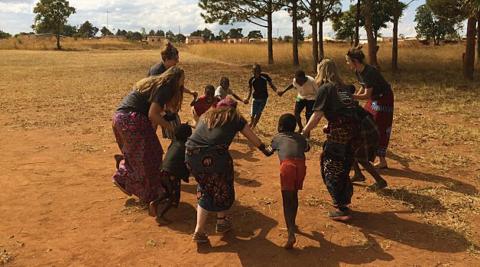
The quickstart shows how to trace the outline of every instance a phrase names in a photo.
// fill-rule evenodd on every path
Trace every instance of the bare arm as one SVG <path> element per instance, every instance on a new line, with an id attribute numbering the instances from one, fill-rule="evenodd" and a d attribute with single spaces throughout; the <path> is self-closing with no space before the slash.
<path id="1" fill-rule="evenodd" d="M 365 100 L 370 99 L 373 91 L 373 88 L 364 88 L 363 91 L 358 91 L 360 92 L 352 96 L 356 100 Z"/>
<path id="2" fill-rule="evenodd" d="M 276 92 L 278 91 L 277 87 L 274 85 L 272 81 L 269 81 L 269 84 L 273 91 Z"/>
<path id="3" fill-rule="evenodd" d="M 311 117 L 307 124 L 304 128 L 302 134 L 306 136 L 309 136 L 312 129 L 313 129 L 318 125 L 321 120 L 323 116 L 323 112 L 319 111 L 315 111 Z"/>
<path id="4" fill-rule="evenodd" d="M 278 91 L 277 95 L 278 94 L 280 96 L 281 96 L 286 92 L 294 88 L 294 86 L 295 85 L 291 84 L 285 88 L 284 91 Z"/>
<path id="5" fill-rule="evenodd" d="M 198 93 L 190 90 L 190 89 L 184 87 L 184 92 L 191 95 L 195 98 L 198 96 Z"/>
<path id="6" fill-rule="evenodd" d="M 251 84 L 249 84 L 249 92 L 248 97 L 243 101 L 245 104 L 249 104 L 248 103 L 252 94 L 253 89 L 253 85 Z"/>
<path id="7" fill-rule="evenodd" d="M 258 137 L 251 129 L 248 125 L 247 123 L 244 128 L 241 131 L 242 135 L 244 135 L 248 140 L 248 141 L 256 147 L 258 147 L 262 145 L 262 142 Z"/>
<path id="8" fill-rule="evenodd" d="M 237 100 L 243 103 L 246 102 L 242 99 L 232 91 L 231 90 L 231 95 Z"/>
<path id="9" fill-rule="evenodd" d="M 164 112 L 164 108 L 158 104 L 154 102 L 152 102 L 148 114 L 148 116 L 152 124 L 152 126 L 155 130 L 159 125 L 163 128 L 167 129 L 171 129 L 172 127 L 170 123 L 169 123 L 163 118 L 162 113 Z"/>

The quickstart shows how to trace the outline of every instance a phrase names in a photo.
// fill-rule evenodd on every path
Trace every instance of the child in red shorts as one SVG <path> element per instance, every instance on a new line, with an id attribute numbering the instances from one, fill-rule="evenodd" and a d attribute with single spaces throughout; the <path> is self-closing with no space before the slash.
<path id="1" fill-rule="evenodd" d="M 212 107 L 216 105 L 218 101 L 218 98 L 214 96 L 215 92 L 215 89 L 213 85 L 207 85 L 204 90 L 204 95 L 198 98 L 195 98 L 190 105 L 192 106 L 192 111 L 195 123 L 195 125 L 198 121 L 201 115 L 202 115 Z"/>
<path id="2" fill-rule="evenodd" d="M 279 118 L 278 129 L 278 134 L 273 138 L 271 146 L 267 149 L 270 151 L 269 155 L 272 155 L 277 150 L 280 161 L 280 177 L 283 203 L 284 215 L 288 231 L 288 239 L 284 247 L 291 250 L 296 241 L 295 233 L 296 227 L 295 223 L 298 207 L 298 190 L 303 190 L 303 183 L 306 173 L 305 156 L 304 152 L 308 152 L 310 148 L 305 137 L 295 132 L 296 124 L 296 117 L 292 114 L 284 114 Z"/>

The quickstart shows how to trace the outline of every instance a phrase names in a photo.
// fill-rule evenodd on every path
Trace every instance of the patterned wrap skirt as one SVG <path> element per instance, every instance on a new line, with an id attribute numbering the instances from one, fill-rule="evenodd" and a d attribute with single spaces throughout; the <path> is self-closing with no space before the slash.
<path id="1" fill-rule="evenodd" d="M 394 95 L 392 90 L 389 90 L 376 100 L 369 99 L 364 107 L 369 113 L 371 113 L 376 124 L 379 132 L 379 144 L 377 152 L 377 156 L 385 157 L 387 150 L 391 134 L 393 121 L 394 101 Z"/>
<path id="2" fill-rule="evenodd" d="M 187 166 L 192 174 L 195 178 L 198 184 L 197 189 L 197 197 L 199 206 L 208 211 L 215 212 L 220 212 L 230 209 L 233 204 L 235 199 L 234 182 L 234 171 L 233 160 L 226 146 L 210 146 L 208 147 L 187 147 L 186 154 L 186 160 Z"/>
<path id="3" fill-rule="evenodd" d="M 354 141 L 356 128 L 356 124 L 354 120 L 349 118 L 338 118 L 332 121 L 329 121 L 329 132 L 327 135 L 327 140 L 324 144 L 320 162 L 321 164 L 321 172 L 323 180 L 331 197 L 332 197 L 334 206 L 339 207 L 346 206 L 351 203 L 351 199 L 353 194 L 353 186 L 349 177 L 349 173 L 353 162 L 353 158 L 352 142 Z"/>
<path id="4" fill-rule="evenodd" d="M 148 203 L 158 198 L 158 194 L 163 191 L 160 179 L 160 168 L 162 161 L 163 149 L 149 119 L 145 115 L 135 112 L 116 112 L 113 117 L 113 130 L 118 145 L 124 157 L 120 164 L 118 169 L 113 176 L 114 180 L 123 187 L 126 191 L 135 195 L 143 202 Z"/>

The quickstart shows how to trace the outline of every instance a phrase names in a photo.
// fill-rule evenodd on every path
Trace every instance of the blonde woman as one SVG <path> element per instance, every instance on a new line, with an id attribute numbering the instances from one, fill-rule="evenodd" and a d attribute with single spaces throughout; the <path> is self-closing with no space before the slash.
<path id="1" fill-rule="evenodd" d="M 353 187 L 348 175 L 353 162 L 353 150 L 352 145 L 358 124 L 355 118 L 355 114 L 359 108 L 354 100 L 352 94 L 352 86 L 345 84 L 339 75 L 335 63 L 329 59 L 324 59 L 318 66 L 318 75 L 316 80 L 321 86 L 319 89 L 315 102 L 312 116 L 303 130 L 303 135 L 308 136 L 311 130 L 317 126 L 324 116 L 328 121 L 328 127 L 325 131 L 327 134 L 327 139 L 324 145 L 321 157 L 321 173 L 325 184 L 333 200 L 333 204 L 336 210 L 329 212 L 329 217 L 334 220 L 346 221 L 350 219 L 350 210 L 348 206 L 351 202 L 351 198 L 353 194 Z"/>
<path id="2" fill-rule="evenodd" d="M 193 239 L 196 243 L 207 243 L 208 239 L 205 228 L 208 212 L 216 212 L 217 216 L 216 233 L 224 233 L 231 230 L 232 226 L 229 220 L 227 219 L 226 214 L 233 204 L 235 199 L 234 182 L 234 167 L 232 158 L 229 152 L 229 147 L 236 134 L 240 132 L 255 146 L 259 148 L 264 154 L 269 154 L 260 140 L 253 132 L 246 121 L 236 108 L 237 102 L 228 97 L 218 102 L 217 107 L 206 112 L 200 119 L 192 135 L 186 144 L 187 149 L 186 156 L 187 165 L 198 183 L 197 192 L 198 203 L 197 210 L 197 223 Z"/>
<path id="3" fill-rule="evenodd" d="M 117 162 L 118 169 L 113 177 L 114 184 L 122 191 L 128 195 L 134 194 L 143 202 L 148 203 L 157 198 L 161 187 L 159 179 L 163 150 L 156 134 L 156 130 L 158 126 L 171 130 L 172 126 L 161 116 L 168 110 L 179 110 L 183 97 L 183 90 L 185 75 L 183 69 L 175 66 L 165 71 L 162 75 L 145 78 L 136 83 L 132 92 L 124 98 L 113 117 L 113 130 L 124 159 Z"/>

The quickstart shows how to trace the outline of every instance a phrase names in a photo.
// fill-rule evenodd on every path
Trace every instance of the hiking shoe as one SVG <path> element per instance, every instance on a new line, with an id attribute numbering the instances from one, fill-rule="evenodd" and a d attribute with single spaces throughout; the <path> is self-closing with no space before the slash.
<path id="1" fill-rule="evenodd" d="M 209 241 L 208 236 L 204 233 L 195 232 L 192 237 L 192 240 L 195 242 L 200 244 L 201 243 L 208 243 Z"/>
<path id="2" fill-rule="evenodd" d="M 352 181 L 350 182 L 364 182 L 366 180 L 365 176 L 360 174 L 360 175 L 355 174 L 350 180 Z"/>
<path id="3" fill-rule="evenodd" d="M 225 233 L 231 230 L 232 230 L 232 224 L 229 220 L 225 219 L 223 219 L 223 223 L 217 223 L 216 226 L 216 233 Z"/>
<path id="4" fill-rule="evenodd" d="M 380 181 L 382 182 L 377 182 L 367 187 L 369 188 L 366 189 L 373 191 L 375 191 L 383 189 L 387 187 L 387 182 L 385 181 Z"/>
<path id="5" fill-rule="evenodd" d="M 330 211 L 329 214 L 329 218 L 336 221 L 342 221 L 344 222 L 350 220 L 351 218 L 349 209 L 345 207 L 345 208 L 334 210 L 336 211 Z"/>

